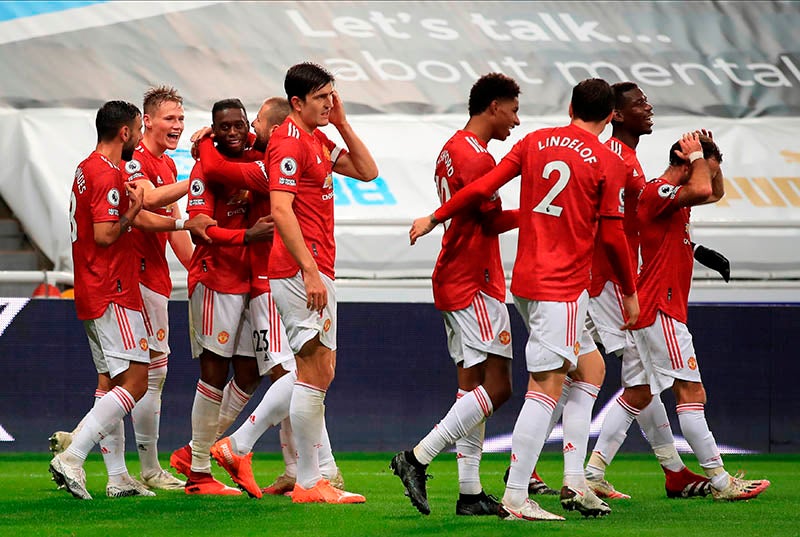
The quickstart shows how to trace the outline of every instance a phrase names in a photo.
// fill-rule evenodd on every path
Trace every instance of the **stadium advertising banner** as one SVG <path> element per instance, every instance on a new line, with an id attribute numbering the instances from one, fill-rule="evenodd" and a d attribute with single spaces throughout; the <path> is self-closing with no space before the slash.
<path id="1" fill-rule="evenodd" d="M 337 375 L 326 397 L 326 418 L 334 451 L 397 451 L 424 436 L 452 403 L 457 389 L 440 313 L 430 304 L 343 303 L 339 307 Z M 791 341 L 784 336 L 800 323 L 800 306 L 690 306 L 689 323 L 709 400 L 706 409 L 709 425 L 724 453 L 792 453 L 800 449 L 799 392 L 786 388 L 785 379 L 800 376 L 800 362 L 792 358 Z M 45 451 L 48 437 L 55 430 L 70 430 L 92 405 L 96 377 L 85 333 L 70 300 L 0 299 L 0 355 L 12 357 L 25 367 L 7 367 L 0 379 L 0 451 Z M 170 364 L 164 389 L 159 446 L 164 453 L 184 445 L 191 436 L 190 416 L 199 371 L 197 361 L 190 359 L 187 301 L 171 301 Z M 528 379 L 524 364 L 525 326 L 515 308 L 510 306 L 514 350 L 513 381 L 516 394 L 487 421 L 485 450 L 507 452 Z M 606 380 L 595 405 L 590 432 L 590 447 L 595 443 L 605 412 L 620 393 L 619 360 L 609 356 Z M 673 412 L 675 400 L 669 390 L 662 395 L 671 417 L 679 451 L 689 451 Z M 634 425 L 622 450 L 647 452 L 650 448 Z M 279 452 L 278 431 L 273 427 L 256 445 L 256 451 Z M 234 431 L 260 401 L 270 382 L 265 380 L 230 431 Z M 557 426 L 546 447 L 559 452 L 562 448 L 561 426 Z M 132 451 L 134 436 L 129 428 L 127 436 Z"/>
<path id="2" fill-rule="evenodd" d="M 566 123 L 570 88 L 583 77 L 600 76 L 612 82 L 631 79 L 642 87 L 656 111 L 654 133 L 642 138 L 638 151 L 647 177 L 657 176 L 666 167 L 668 147 L 687 129 L 710 128 L 723 150 L 727 197 L 718 204 L 694 209 L 695 239 L 730 256 L 737 277 L 796 277 L 800 272 L 800 155 L 800 40 L 800 2 L 221 2 L 7 2 L 0 4 L 0 70 L 16 75 L 0 79 L 0 192 L 39 248 L 55 263 L 56 270 L 71 270 L 67 199 L 75 167 L 95 146 L 94 113 L 103 101 L 120 98 L 139 103 L 145 89 L 164 82 L 176 86 L 185 98 L 188 124 L 175 157 L 184 179 L 191 169 L 188 134 L 209 123 L 211 103 L 222 98 L 241 97 L 252 118 L 264 97 L 283 94 L 282 82 L 287 66 L 309 59 L 333 70 L 352 124 L 371 150 L 381 171 L 379 180 L 365 184 L 335 176 L 339 275 L 374 277 L 423 276 L 430 274 L 439 246 L 435 236 L 409 249 L 406 230 L 414 217 L 430 212 L 438 204 L 432 177 L 437 153 L 452 132 L 466 124 L 466 99 L 474 79 L 488 71 L 503 71 L 520 82 L 522 124 L 505 143 L 493 142 L 488 147 L 498 160 L 526 133 L 537 128 Z M 514 181 L 502 190 L 505 206 L 516 207 L 519 188 Z M 516 234 L 502 237 L 506 267 L 514 258 Z M 334 128 L 325 131 L 336 140 Z"/>
<path id="3" fill-rule="evenodd" d="M 4 81 L 0 102 L 10 106 L 83 106 L 115 96 L 139 100 L 143 86 L 168 81 L 183 91 L 191 108 L 207 109 L 219 97 L 237 95 L 247 103 L 259 103 L 265 96 L 281 94 L 285 68 L 307 59 L 327 66 L 347 88 L 347 96 L 358 112 L 462 113 L 471 82 L 483 73 L 500 70 L 518 80 L 523 90 L 522 112 L 531 115 L 561 114 L 567 107 L 571 86 L 585 78 L 598 75 L 611 81 L 631 80 L 643 86 L 664 114 L 692 114 L 737 117 L 800 114 L 800 47 L 795 33 L 800 24 L 800 6 L 795 2 L 327 2 L 151 2 L 31 3 L 52 5 L 58 12 L 38 12 L 24 2 L 11 2 L 0 24 L 0 64 L 6 73 L 27 73 Z"/>

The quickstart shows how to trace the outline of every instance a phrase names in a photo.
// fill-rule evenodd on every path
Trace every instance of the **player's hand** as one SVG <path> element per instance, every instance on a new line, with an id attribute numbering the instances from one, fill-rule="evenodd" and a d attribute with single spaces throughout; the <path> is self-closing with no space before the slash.
<path id="1" fill-rule="evenodd" d="M 726 283 L 730 281 L 730 261 L 722 254 L 714 250 L 701 245 L 697 245 L 694 251 L 694 258 L 703 265 L 718 272 L 722 277 Z"/>
<path id="2" fill-rule="evenodd" d="M 245 240 L 248 244 L 252 242 L 264 242 L 272 240 L 274 236 L 274 229 L 275 227 L 272 215 L 268 215 L 258 219 L 251 228 L 248 229 L 245 233 Z"/>
<path id="3" fill-rule="evenodd" d="M 135 182 L 126 182 L 125 186 L 129 199 L 129 209 L 132 209 L 136 214 L 142 209 L 144 201 L 144 188 L 138 182 L 134 181 Z"/>
<path id="4" fill-rule="evenodd" d="M 307 299 L 307 308 L 312 311 L 322 312 L 327 305 L 327 290 L 322 280 L 318 270 L 312 270 L 310 271 L 303 271 L 303 277 Z"/>
<path id="5" fill-rule="evenodd" d="M 417 239 L 427 234 L 435 228 L 437 224 L 433 222 L 432 214 L 427 216 L 418 218 L 413 221 L 412 226 L 409 232 L 410 244 L 414 245 Z"/>
<path id="6" fill-rule="evenodd" d="M 343 125 L 346 121 L 346 116 L 343 104 L 338 94 L 338 91 L 334 90 L 332 94 L 333 104 L 328 116 L 330 123 L 337 127 Z"/>
<path id="7" fill-rule="evenodd" d="M 208 137 L 213 138 L 213 132 L 211 127 L 203 127 L 192 134 L 190 138 L 191 146 L 191 155 L 193 159 L 197 160 L 199 157 L 198 145 L 203 138 Z"/>
<path id="8" fill-rule="evenodd" d="M 619 328 L 622 330 L 629 330 L 638 321 L 640 310 L 637 293 L 632 294 L 634 295 L 623 295 L 622 299 L 623 305 L 625 323 Z"/>
<path id="9" fill-rule="evenodd" d="M 675 150 L 675 154 L 683 160 L 689 160 L 689 155 L 694 152 L 698 151 L 702 152 L 702 146 L 699 139 L 699 134 L 696 132 L 689 132 L 682 135 L 681 139 L 679 140 L 680 150 Z"/>
<path id="10" fill-rule="evenodd" d="M 208 243 L 212 243 L 212 239 L 206 234 L 206 230 L 209 226 L 216 225 L 218 222 L 207 215 L 202 213 L 199 213 L 185 222 L 184 229 L 188 230 L 191 234 L 203 240 Z"/>
<path id="11" fill-rule="evenodd" d="M 697 133 L 704 136 L 708 137 L 708 138 L 713 140 L 713 135 L 712 131 L 705 129 L 700 129 L 695 131 Z"/>

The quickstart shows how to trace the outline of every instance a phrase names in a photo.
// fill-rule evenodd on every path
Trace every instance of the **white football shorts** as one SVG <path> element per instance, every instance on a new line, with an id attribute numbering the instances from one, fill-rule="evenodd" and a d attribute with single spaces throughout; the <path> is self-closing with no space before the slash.
<path id="1" fill-rule="evenodd" d="M 98 373 L 108 373 L 112 379 L 129 368 L 129 362 L 150 363 L 148 337 L 143 316 L 141 312 L 110 303 L 102 316 L 96 319 L 84 321 L 84 327 L 86 331 L 93 360 Z"/>
<path id="2" fill-rule="evenodd" d="M 471 305 L 461 310 L 442 312 L 447 336 L 448 350 L 456 365 L 463 363 L 463 367 L 468 368 L 486 361 L 488 353 L 511 359 L 513 355 L 509 313 L 506 304 L 480 291 L 475 296 Z"/>

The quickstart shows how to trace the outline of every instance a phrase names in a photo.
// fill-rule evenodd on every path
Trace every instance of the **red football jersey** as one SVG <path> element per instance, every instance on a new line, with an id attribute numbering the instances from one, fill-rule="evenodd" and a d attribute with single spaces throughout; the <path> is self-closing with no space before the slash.
<path id="1" fill-rule="evenodd" d="M 191 295 L 197 283 L 202 282 L 206 287 L 221 293 L 232 294 L 248 293 L 250 284 L 250 271 L 249 256 L 245 245 L 208 244 L 198 241 L 192 255 L 188 277 L 189 294 Z M 201 161 L 194 166 L 190 175 L 189 197 L 187 204 L 187 210 L 190 217 L 200 213 L 206 214 L 217 221 L 217 226 L 224 229 L 239 230 L 247 228 L 247 215 L 250 199 L 250 192 L 234 186 L 217 183 L 210 183 L 205 180 Z"/>
<path id="2" fill-rule="evenodd" d="M 142 310 L 142 300 L 138 285 L 137 267 L 133 261 L 133 253 L 130 232 L 125 232 L 109 247 L 100 247 L 94 240 L 94 223 L 117 222 L 128 209 L 129 203 L 122 175 L 118 167 L 98 152 L 94 152 L 79 165 L 75 174 L 70 201 L 70 229 L 72 248 L 74 279 L 75 305 L 79 320 L 89 320 L 101 317 L 111 302 L 130 309 Z"/>
<path id="3" fill-rule="evenodd" d="M 541 129 L 528 135 L 515 145 L 504 159 L 515 164 L 521 173 L 519 242 L 517 256 L 512 277 L 512 294 L 531 300 L 570 302 L 576 300 L 583 291 L 589 288 L 592 257 L 598 216 L 623 218 L 624 212 L 620 196 L 625 184 L 625 172 L 621 158 L 600 143 L 596 136 L 574 125 Z"/>
<path id="4" fill-rule="evenodd" d="M 335 245 L 333 228 L 334 214 L 334 192 L 332 170 L 333 165 L 345 150 L 338 147 L 318 128 L 311 135 L 299 127 L 288 117 L 272 135 L 267 150 L 267 166 L 270 190 L 286 191 L 294 194 L 293 209 L 302 232 L 305 244 L 315 260 L 321 273 L 334 279 Z M 282 241 L 280 235 L 276 233 L 270 259 L 269 277 L 275 279 L 291 277 L 298 272 L 299 266 Z"/>
<path id="5" fill-rule="evenodd" d="M 141 284 L 162 295 L 169 297 L 171 293 L 172 287 L 168 262 L 166 256 L 166 244 L 168 240 L 168 232 L 145 232 L 134 228 L 131 232 Z M 133 158 L 124 165 L 123 169 L 125 181 L 133 181 L 147 178 L 155 187 L 176 183 L 177 170 L 174 162 L 170 156 L 164 154 L 160 157 L 155 157 L 141 142 L 135 150 Z M 172 217 L 172 209 L 163 207 L 150 211 L 157 214 Z"/>
<path id="6" fill-rule="evenodd" d="M 606 141 L 605 145 L 622 158 L 626 171 L 626 179 L 624 193 L 624 206 L 625 210 L 624 223 L 625 236 L 630 250 L 631 259 L 634 265 L 638 265 L 639 253 L 639 236 L 636 215 L 639 194 L 646 181 L 641 165 L 638 160 L 635 150 L 613 137 Z M 601 293 L 605 283 L 610 280 L 619 285 L 619 278 L 615 276 L 604 248 L 596 244 L 592 266 L 592 280 L 589 296 L 596 297 Z"/>
<path id="7" fill-rule="evenodd" d="M 689 227 L 691 209 L 678 205 L 677 196 L 680 188 L 658 178 L 646 183 L 640 195 L 637 212 L 641 243 L 642 265 L 637 282 L 637 286 L 641 311 L 635 329 L 647 327 L 654 323 L 659 310 L 686 325 L 688 316 L 688 299 L 694 262 Z"/>
<path id="8" fill-rule="evenodd" d="M 442 311 L 454 311 L 466 308 L 471 304 L 477 291 L 482 291 L 500 301 L 505 301 L 505 279 L 500 252 L 498 236 L 486 232 L 482 224 L 483 214 L 503 210 L 500 198 L 496 192 L 492 197 L 473 210 L 458 214 L 446 223 L 440 253 L 432 276 L 433 294 L 436 307 Z M 440 153 L 436 163 L 435 180 L 441 203 L 445 203 L 454 194 L 466 185 L 493 169 L 496 163 L 483 141 L 470 132 L 459 130 L 447 142 Z"/>

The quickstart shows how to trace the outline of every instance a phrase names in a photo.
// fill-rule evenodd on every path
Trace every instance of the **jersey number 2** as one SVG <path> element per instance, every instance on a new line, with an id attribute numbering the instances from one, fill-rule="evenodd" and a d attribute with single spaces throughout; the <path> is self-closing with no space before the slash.
<path id="1" fill-rule="evenodd" d="M 552 204 L 555 198 L 565 189 L 570 178 L 571 171 L 567 164 L 562 161 L 551 161 L 544 166 L 542 179 L 549 180 L 554 171 L 558 173 L 559 177 L 555 184 L 549 190 L 537 206 L 533 208 L 533 211 L 552 216 L 557 217 L 561 215 L 563 208 Z"/>

